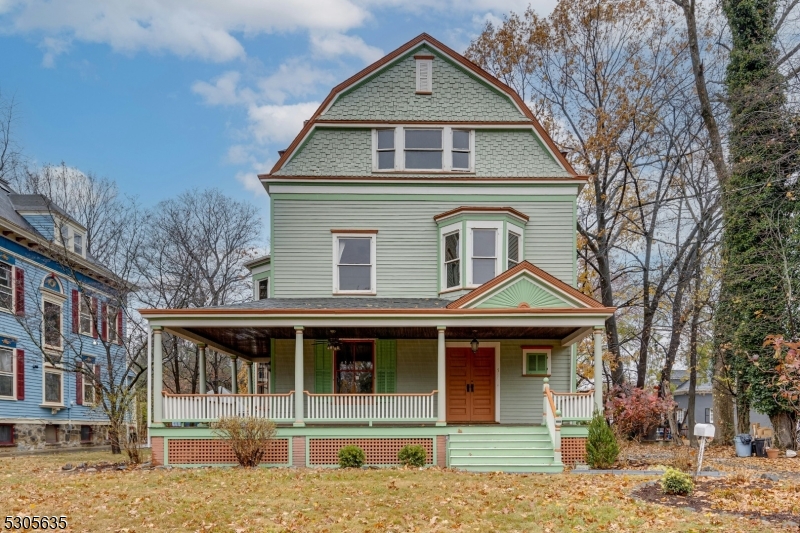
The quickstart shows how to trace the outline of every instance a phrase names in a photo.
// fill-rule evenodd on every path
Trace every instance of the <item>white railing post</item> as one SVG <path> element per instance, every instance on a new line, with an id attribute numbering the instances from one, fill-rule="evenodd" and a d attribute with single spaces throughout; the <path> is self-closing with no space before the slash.
<path id="1" fill-rule="evenodd" d="M 550 389 L 548 378 L 544 378 L 543 392 L 544 414 L 545 423 L 547 427 L 550 438 L 553 445 L 554 455 L 554 464 L 558 465 L 562 463 L 561 445 L 561 426 L 562 424 L 561 411 L 556 408 L 552 391 Z"/>

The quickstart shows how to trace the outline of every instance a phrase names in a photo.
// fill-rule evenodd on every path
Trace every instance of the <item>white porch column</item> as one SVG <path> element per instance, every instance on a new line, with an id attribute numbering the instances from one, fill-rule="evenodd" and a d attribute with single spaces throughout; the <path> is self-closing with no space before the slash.
<path id="1" fill-rule="evenodd" d="M 253 362 L 248 360 L 245 363 L 247 367 L 247 382 L 248 394 L 255 394 L 254 388 L 253 373 Z"/>
<path id="2" fill-rule="evenodd" d="M 295 384 L 294 388 L 295 402 L 295 421 L 293 425 L 300 427 L 304 426 L 304 377 L 303 373 L 304 367 L 304 353 L 303 334 L 304 328 L 301 326 L 295 326 L 296 337 L 295 346 Z"/>
<path id="3" fill-rule="evenodd" d="M 206 360 L 206 344 L 202 343 L 197 344 L 198 350 L 198 376 L 199 394 L 207 394 Z"/>
<path id="4" fill-rule="evenodd" d="M 231 385 L 231 390 L 232 394 L 238 394 L 238 377 L 237 356 L 230 356 L 231 375 L 232 381 Z"/>
<path id="5" fill-rule="evenodd" d="M 438 338 L 437 353 L 437 386 L 438 390 L 437 397 L 437 426 L 446 426 L 446 381 L 445 377 L 446 371 L 445 327 L 439 326 L 437 329 Z"/>
<path id="6" fill-rule="evenodd" d="M 594 334 L 594 375 L 595 395 L 594 399 L 595 403 L 595 408 L 601 412 L 603 412 L 603 362 L 602 364 L 604 327 L 595 327 L 593 332 Z"/>
<path id="7" fill-rule="evenodd" d="M 153 421 L 154 425 L 163 425 L 163 399 L 162 395 L 163 383 L 163 359 L 162 328 L 155 325 L 153 328 L 153 377 Z"/>

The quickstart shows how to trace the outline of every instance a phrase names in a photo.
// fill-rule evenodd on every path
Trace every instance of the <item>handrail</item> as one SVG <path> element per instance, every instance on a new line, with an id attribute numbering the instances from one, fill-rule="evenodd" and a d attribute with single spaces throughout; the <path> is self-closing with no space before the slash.
<path id="1" fill-rule="evenodd" d="M 593 391 L 588 391 L 590 392 L 580 392 L 570 393 L 552 392 L 553 397 L 554 396 L 588 396 L 590 397 L 594 395 Z"/>
<path id="2" fill-rule="evenodd" d="M 363 421 L 367 422 L 382 421 L 430 422 L 436 420 L 435 400 L 439 391 L 435 390 L 429 393 L 419 393 L 415 394 L 399 393 L 331 394 L 332 393 L 316 394 L 305 391 L 305 419 L 311 421 L 340 422 Z"/>
<path id="3" fill-rule="evenodd" d="M 562 418 L 567 420 L 580 421 L 591 420 L 594 410 L 594 396 L 593 392 L 566 393 L 552 392 L 551 390 L 556 409 L 561 411 Z"/>
<path id="4" fill-rule="evenodd" d="M 226 393 L 196 394 L 198 393 L 190 394 L 184 394 L 170 393 L 166 391 L 162 391 L 162 396 L 177 397 L 211 397 L 215 398 L 220 397 L 273 397 L 290 396 L 294 394 L 294 390 L 287 393 L 251 394 L 238 394 Z"/>
<path id="5" fill-rule="evenodd" d="M 553 393 L 550 388 L 548 378 L 544 378 L 543 393 L 546 399 L 544 402 L 544 421 L 547 427 L 550 438 L 553 445 L 554 455 L 554 464 L 562 464 L 561 439 L 561 426 L 562 424 L 561 411 L 556 409 Z"/>
<path id="6" fill-rule="evenodd" d="M 295 419 L 294 410 L 294 390 L 288 393 L 276 394 L 193 394 L 188 395 L 174 394 L 165 394 L 163 406 L 163 420 L 170 422 L 205 422 L 217 420 L 226 417 L 251 417 L 266 418 L 276 421 L 290 421 Z"/>
<path id="7" fill-rule="evenodd" d="M 439 391 L 435 390 L 430 393 L 372 393 L 354 394 L 350 393 L 346 394 L 326 393 L 318 394 L 320 393 L 311 393 L 305 390 L 304 392 L 307 396 L 318 397 L 323 397 L 327 396 L 340 398 L 343 397 L 384 397 L 389 396 L 393 397 L 404 396 L 414 397 L 433 396 Z"/>

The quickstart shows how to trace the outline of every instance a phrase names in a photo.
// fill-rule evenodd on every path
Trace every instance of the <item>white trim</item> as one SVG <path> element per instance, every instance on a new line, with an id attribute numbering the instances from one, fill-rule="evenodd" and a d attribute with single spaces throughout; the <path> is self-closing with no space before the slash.
<path id="1" fill-rule="evenodd" d="M 550 377 L 552 374 L 552 353 L 553 347 L 546 348 L 522 348 L 522 377 Z M 532 374 L 528 372 L 527 361 L 529 353 L 546 353 L 547 357 L 547 370 L 545 374 L 539 373 Z"/>
<path id="2" fill-rule="evenodd" d="M 568 293 L 557 288 L 551 284 L 527 270 L 522 270 L 485 294 L 474 300 L 464 307 L 466 309 L 474 308 L 503 290 L 507 287 L 512 284 L 519 278 L 527 275 L 539 281 L 541 289 L 556 297 L 566 300 L 567 303 L 573 303 L 572 308 L 593 309 L 585 303 L 575 298 Z"/>
<path id="3" fill-rule="evenodd" d="M 97 316 L 93 316 L 92 311 L 92 298 L 81 291 L 78 291 L 78 302 L 79 300 L 78 309 L 78 334 L 92 337 L 93 335 L 92 321 L 97 319 Z M 84 331 L 82 327 L 83 309 L 84 303 L 87 307 L 89 322 L 89 332 Z"/>
<path id="4" fill-rule="evenodd" d="M 268 194 L 329 194 L 374 195 L 438 195 L 447 196 L 479 194 L 483 196 L 514 196 L 519 198 L 562 195 L 577 196 L 580 186 L 585 185 L 585 181 L 577 180 L 575 184 L 567 184 L 561 187 L 554 186 L 550 187 L 544 186 L 558 183 L 551 180 L 531 178 L 520 187 L 517 179 L 512 185 L 510 180 L 499 186 L 496 180 L 485 181 L 478 177 L 467 177 L 456 185 L 452 183 L 453 177 L 446 181 L 440 181 L 435 178 L 401 178 L 389 181 L 351 180 L 346 177 L 334 178 L 329 181 L 337 183 L 347 183 L 348 186 L 320 184 L 319 180 L 295 181 L 299 183 L 283 184 L 290 180 L 282 179 L 278 180 L 263 178 L 261 183 L 267 183 Z M 477 188 L 472 186 L 481 184 L 490 186 Z M 268 184 L 279 180 L 281 184 Z M 394 185 L 380 185 L 390 182 Z"/>
<path id="5" fill-rule="evenodd" d="M 504 272 L 510 268 L 508 264 L 509 256 L 508 250 L 510 241 L 509 234 L 514 234 L 518 239 L 518 254 L 516 263 L 519 264 L 525 259 L 524 250 L 524 229 L 512 224 L 506 224 L 506 229 L 504 237 L 505 239 L 505 244 L 504 248 L 506 251 L 505 256 L 503 259 L 505 268 Z"/>
<path id="6" fill-rule="evenodd" d="M 263 282 L 267 282 L 267 296 L 265 299 L 270 299 L 269 293 L 270 289 L 270 280 L 271 276 L 266 276 L 268 277 L 257 279 L 259 280 L 253 280 L 253 300 L 257 301 L 263 299 L 260 296 L 260 284 Z"/>
<path id="7" fill-rule="evenodd" d="M 418 93 L 432 94 L 433 84 L 433 59 L 419 59 L 415 58 L 415 76 L 416 88 L 415 92 Z M 421 74 L 424 66 L 427 71 L 427 79 L 425 80 L 427 84 L 423 83 L 423 77 Z"/>
<path id="8" fill-rule="evenodd" d="M 577 343 L 592 334 L 593 327 L 584 327 L 577 329 L 574 333 L 564 338 L 561 342 L 562 347 L 569 347 Z"/>
<path id="9" fill-rule="evenodd" d="M 440 285 L 441 291 L 449 291 L 462 289 L 464 285 L 463 272 L 463 263 L 464 259 L 463 248 L 462 222 L 458 222 L 441 228 L 439 233 L 440 259 L 440 264 L 438 265 L 440 272 Z M 458 248 L 459 258 L 459 285 L 447 288 L 447 276 L 445 264 L 445 237 L 456 232 L 459 233 L 459 244 Z"/>
<path id="10" fill-rule="evenodd" d="M 495 230 L 495 272 L 494 277 L 503 272 L 502 268 L 504 263 L 502 256 L 503 243 L 504 235 L 502 234 L 503 226 L 502 221 L 467 221 L 467 235 L 465 236 L 467 240 L 466 247 L 467 272 L 465 288 L 476 288 L 482 284 L 473 282 L 473 269 L 472 265 L 473 257 L 473 231 L 477 229 L 482 230 L 482 229 Z"/>
<path id="11" fill-rule="evenodd" d="M 377 295 L 376 276 L 377 266 L 376 261 L 377 235 L 374 233 L 332 233 L 332 270 L 333 280 L 332 291 L 334 295 Z M 338 240 L 341 238 L 353 238 L 370 239 L 370 255 L 371 277 L 369 290 L 339 290 L 338 259 Z"/>
<path id="12" fill-rule="evenodd" d="M 479 342 L 479 347 L 491 347 L 495 349 L 495 354 L 494 358 L 495 364 L 495 422 L 502 423 L 500 419 L 500 390 L 501 368 L 500 360 L 501 354 L 501 342 Z M 448 347 L 461 348 L 471 348 L 471 345 L 469 341 L 445 341 L 445 351 Z"/>
<path id="13" fill-rule="evenodd" d="M 378 174 L 384 174 L 396 172 L 410 172 L 424 174 L 462 174 L 466 175 L 474 173 L 475 165 L 475 135 L 471 125 L 466 125 L 462 127 L 449 125 L 406 124 L 402 125 L 388 125 L 384 127 L 376 127 L 371 130 L 372 172 Z M 407 130 L 436 130 L 441 132 L 441 140 L 442 164 L 441 168 L 421 169 L 407 169 L 405 165 L 405 134 Z M 469 147 L 470 163 L 468 169 L 452 168 L 452 135 L 454 129 L 469 132 Z M 394 150 L 395 155 L 393 169 L 378 169 L 378 130 L 394 130 Z"/>
<path id="14" fill-rule="evenodd" d="M 17 370 L 17 352 L 16 348 L 9 348 L 4 346 L 0 346 L 0 349 L 6 349 L 11 351 L 11 368 L 12 388 L 12 392 L 10 396 L 0 396 L 0 400 L 5 401 L 17 401 Z M 2 375 L 6 375 L 5 373 Z"/>

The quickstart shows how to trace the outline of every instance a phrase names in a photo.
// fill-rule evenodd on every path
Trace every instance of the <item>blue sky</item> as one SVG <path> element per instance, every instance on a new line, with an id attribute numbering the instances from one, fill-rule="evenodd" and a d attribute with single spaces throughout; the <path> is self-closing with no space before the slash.
<path id="1" fill-rule="evenodd" d="M 4 97 L 14 96 L 19 107 L 17 140 L 34 164 L 61 163 L 116 180 L 122 190 L 150 205 L 191 188 L 219 187 L 237 198 L 251 201 L 267 214 L 267 196 L 254 176 L 268 170 L 331 87 L 420 33 L 427 32 L 458 51 L 463 51 L 488 20 L 498 20 L 512 10 L 522 12 L 529 3 L 525 0 L 421 0 L 417 2 L 360 0 L 0 0 L 0 89 Z M 548 14 L 556 1 L 540 0 L 531 4 L 541 14 Z"/>

